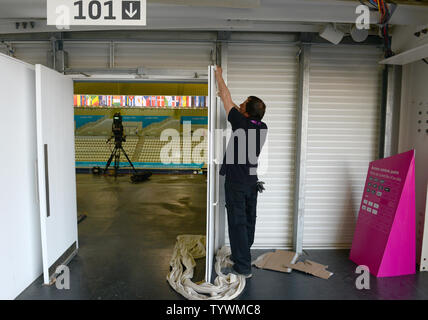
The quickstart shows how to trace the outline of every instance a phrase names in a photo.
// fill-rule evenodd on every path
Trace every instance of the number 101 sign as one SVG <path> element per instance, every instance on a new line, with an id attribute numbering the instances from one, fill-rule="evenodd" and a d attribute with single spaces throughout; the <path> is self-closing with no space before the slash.
<path id="1" fill-rule="evenodd" d="M 129 25 L 134 26 L 138 25 L 142 26 L 146 25 L 146 0 L 83 0 L 47 0 L 47 25 L 56 25 L 58 29 L 67 29 L 71 25 L 116 25 L 125 26 Z"/>

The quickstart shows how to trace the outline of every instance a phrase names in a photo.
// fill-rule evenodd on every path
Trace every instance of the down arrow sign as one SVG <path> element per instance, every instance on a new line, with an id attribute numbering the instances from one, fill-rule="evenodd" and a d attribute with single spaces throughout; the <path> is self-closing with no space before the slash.
<path id="1" fill-rule="evenodd" d="M 141 6 L 141 2 L 139 1 L 123 1 L 122 6 L 122 19 L 127 20 L 131 20 L 129 19 L 135 20 L 139 20 L 141 16 L 140 10 Z"/>
<path id="2" fill-rule="evenodd" d="M 129 11 L 125 9 L 125 11 L 130 18 L 131 18 L 139 11 L 137 10 L 134 11 L 133 8 L 133 3 L 131 2 L 129 6 Z"/>

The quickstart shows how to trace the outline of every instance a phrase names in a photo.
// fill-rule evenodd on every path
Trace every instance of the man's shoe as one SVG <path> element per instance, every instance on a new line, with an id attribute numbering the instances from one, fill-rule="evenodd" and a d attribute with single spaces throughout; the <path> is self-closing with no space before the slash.
<path id="1" fill-rule="evenodd" d="M 233 267 L 229 267 L 222 270 L 222 272 L 226 275 L 230 273 L 232 273 L 236 275 L 240 275 L 243 276 L 247 279 L 252 277 L 252 273 L 243 274 L 238 272 L 239 271 L 236 271 Z"/>
<path id="2" fill-rule="evenodd" d="M 235 274 L 243 276 L 247 279 L 252 277 L 252 273 L 248 273 L 242 274 L 244 273 L 239 273 L 235 270 L 233 270 Z"/>

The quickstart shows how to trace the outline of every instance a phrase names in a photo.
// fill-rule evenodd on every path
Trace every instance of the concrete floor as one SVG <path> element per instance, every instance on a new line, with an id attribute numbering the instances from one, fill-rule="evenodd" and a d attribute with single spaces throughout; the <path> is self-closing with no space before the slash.
<path id="1" fill-rule="evenodd" d="M 71 273 L 70 290 L 57 290 L 55 286 L 47 287 L 42 285 L 42 278 L 38 279 L 17 298 L 20 299 L 181 299 L 181 296 L 171 289 L 166 281 L 169 265 L 177 235 L 184 234 L 206 234 L 206 175 L 153 175 L 150 180 L 137 184 L 132 184 L 128 175 L 116 178 L 112 177 L 96 176 L 89 174 L 77 174 L 77 194 L 78 212 L 87 214 L 87 218 L 79 224 L 79 253 L 69 264 Z M 198 266 L 200 278 L 204 278 L 204 266 Z"/>
<path id="2" fill-rule="evenodd" d="M 355 284 L 357 277 L 361 275 L 355 273 L 357 265 L 348 259 L 350 250 L 307 250 L 300 258 L 304 260 L 308 259 L 329 266 L 328 270 L 334 273 L 327 281 L 298 271 L 293 271 L 289 275 L 278 272 L 258 269 L 253 267 L 253 276 L 249 281 L 240 299 L 249 299 L 274 300 L 278 299 L 291 300 L 424 300 L 428 299 L 428 272 L 405 276 L 384 278 L 377 278 L 370 275 L 370 290 L 358 290 Z M 268 250 L 254 250 L 251 255 L 255 258 Z"/>
<path id="3" fill-rule="evenodd" d="M 130 184 L 128 176 L 117 178 L 77 174 L 78 211 L 87 214 L 87 218 L 79 224 L 79 252 L 69 265 L 71 272 L 71 290 L 59 290 L 54 286 L 43 286 L 41 277 L 21 294 L 17 299 L 166 299 L 175 300 L 183 298 L 169 287 L 166 278 L 176 236 L 180 234 L 205 234 L 206 177 L 202 175 L 153 175 L 149 181 L 139 184 Z M 289 274 L 253 268 L 253 278 L 249 279 L 245 289 L 239 298 L 247 300 L 284 299 L 319 299 L 323 300 L 342 299 L 352 300 L 403 299 L 428 299 L 428 273 L 418 273 L 414 275 L 382 279 L 370 278 L 370 290 L 357 290 L 354 282 L 359 275 L 355 273 L 356 265 L 348 259 L 349 250 L 310 250 L 305 253 L 307 258 L 329 266 L 334 275 L 328 281 L 295 271 Z M 203 278 L 204 266 L 202 261 L 197 268 L 197 277 Z M 253 259 L 267 250 L 253 250 Z"/>

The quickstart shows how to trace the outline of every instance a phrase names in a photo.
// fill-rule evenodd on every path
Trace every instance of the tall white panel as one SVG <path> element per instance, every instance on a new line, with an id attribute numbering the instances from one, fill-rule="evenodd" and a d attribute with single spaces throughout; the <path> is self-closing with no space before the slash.
<path id="1" fill-rule="evenodd" d="M 41 246 L 40 239 L 40 222 L 38 216 L 36 168 L 36 135 L 35 84 L 35 67 L 15 59 L 0 54 L 0 94 L 2 101 L 2 124 L 0 128 L 2 155 L 0 159 L 0 209 L 0 299 L 13 299 L 35 280 L 42 272 Z"/>
<path id="2" fill-rule="evenodd" d="M 428 92 L 427 88 L 428 76 L 428 65 L 422 61 L 420 61 L 403 66 L 402 93 L 400 120 L 400 137 L 399 152 L 404 152 L 412 149 L 416 149 L 415 160 L 416 179 L 415 177 L 416 205 L 417 245 L 417 258 L 420 263 L 420 270 L 428 271 L 428 213 L 427 209 L 428 199 L 427 194 L 428 168 L 427 164 L 428 160 Z"/>
<path id="3" fill-rule="evenodd" d="M 218 171 L 219 173 L 217 154 L 217 149 L 218 142 L 216 139 L 216 131 L 218 126 L 217 115 L 217 106 L 216 84 L 214 66 L 209 66 L 208 69 L 208 119 L 208 153 L 207 176 L 207 209 L 206 232 L 206 266 L 205 281 L 210 282 L 212 273 L 215 250 L 215 242 L 218 235 L 215 235 L 216 229 L 216 217 L 219 213 L 219 194 Z"/>
<path id="4" fill-rule="evenodd" d="M 73 85 L 72 80 L 53 70 L 37 64 L 36 69 L 36 94 L 37 138 L 38 170 L 40 214 L 44 283 L 48 284 L 55 271 L 57 264 L 66 262 L 68 258 L 77 251 L 77 216 L 74 141 L 74 134 Z"/>
<path id="5" fill-rule="evenodd" d="M 253 248 L 283 248 L 292 246 L 293 221 L 293 209 L 295 146 L 298 63 L 297 56 L 298 48 L 294 46 L 259 44 L 229 44 L 228 51 L 227 74 L 227 83 L 235 103 L 239 105 L 250 95 L 257 96 L 265 102 L 267 107 L 265 116 L 263 120 L 268 125 L 268 137 L 259 160 L 259 179 L 265 182 L 266 191 L 259 195 L 258 200 L 256 229 L 255 240 Z M 263 166 L 265 172 L 261 174 Z"/>
<path id="6" fill-rule="evenodd" d="M 378 155 L 379 123 L 382 90 L 381 85 L 381 67 L 377 64 L 382 55 L 379 49 L 369 46 L 329 46 L 312 46 L 309 85 L 310 89 L 305 194 L 304 227 L 303 244 L 304 248 L 350 247 L 352 240 L 359 206 L 369 162 L 376 159 Z"/>

